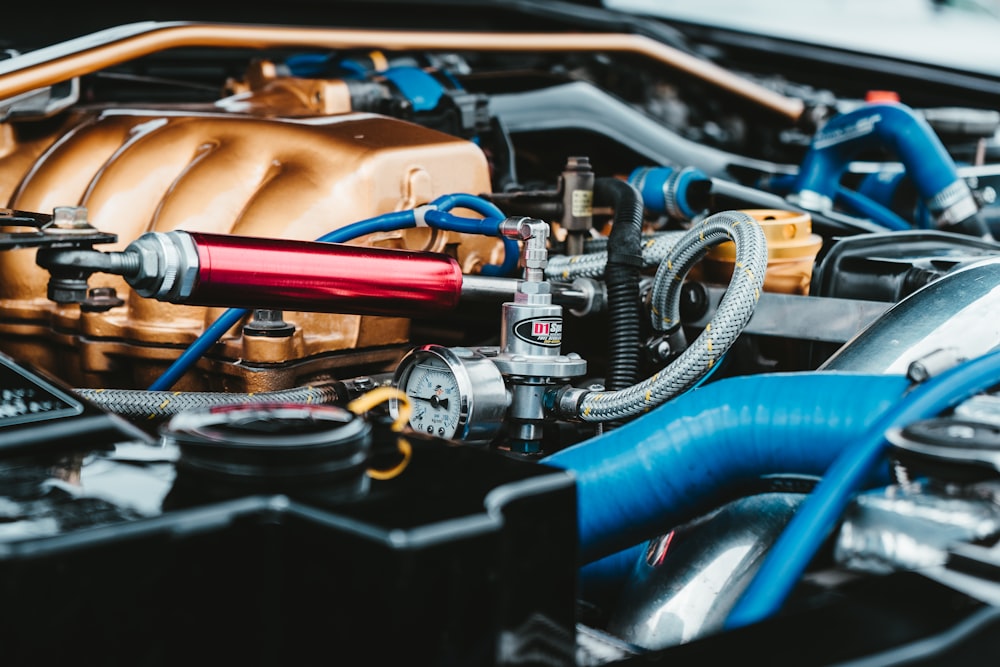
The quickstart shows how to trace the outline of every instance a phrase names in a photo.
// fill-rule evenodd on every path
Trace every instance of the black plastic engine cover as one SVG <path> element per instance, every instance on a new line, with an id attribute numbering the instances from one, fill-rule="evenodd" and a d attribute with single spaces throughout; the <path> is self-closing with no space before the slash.
<path id="1" fill-rule="evenodd" d="M 407 456 L 391 463 L 392 474 L 370 479 L 364 492 L 348 496 L 290 480 L 284 493 L 257 493 L 252 485 L 204 477 L 180 464 L 180 448 L 165 439 L 155 443 L 125 440 L 111 444 L 87 438 L 72 452 L 39 446 L 37 455 L 20 449 L 0 457 L 0 635 L 5 665 L 68 661 L 78 664 L 126 665 L 229 664 L 328 664 L 486 665 L 519 664 L 532 653 L 556 664 L 573 664 L 576 557 L 576 497 L 572 477 L 564 471 L 441 440 L 406 435 Z"/>

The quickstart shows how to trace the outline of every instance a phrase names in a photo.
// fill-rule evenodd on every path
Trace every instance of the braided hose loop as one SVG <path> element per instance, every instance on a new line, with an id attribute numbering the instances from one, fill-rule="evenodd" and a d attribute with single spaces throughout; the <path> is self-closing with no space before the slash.
<path id="1" fill-rule="evenodd" d="M 752 314 L 762 286 L 768 260 L 766 238 L 758 222 L 749 214 L 739 211 L 728 211 L 715 214 L 695 226 L 679 241 L 675 244 L 656 272 L 651 293 L 651 322 L 655 330 L 666 331 L 680 325 L 680 305 L 683 279 L 693 266 L 713 247 L 727 241 L 733 241 L 736 246 L 734 275 L 719 307 L 719 312 L 729 303 L 741 331 Z"/>
<path id="2" fill-rule="evenodd" d="M 587 422 L 603 422 L 637 416 L 687 390 L 706 374 L 735 341 L 750 319 L 762 288 L 768 261 L 766 238 L 760 224 L 749 214 L 739 211 L 724 211 L 710 216 L 685 233 L 675 244 L 656 272 L 651 297 L 651 316 L 654 329 L 664 331 L 680 325 L 680 298 L 684 275 L 714 246 L 727 241 L 735 242 L 736 250 L 733 276 L 714 316 L 694 342 L 683 351 L 670 365 L 645 380 L 625 389 L 612 392 L 592 392 L 583 396 L 579 403 L 577 418 Z"/>

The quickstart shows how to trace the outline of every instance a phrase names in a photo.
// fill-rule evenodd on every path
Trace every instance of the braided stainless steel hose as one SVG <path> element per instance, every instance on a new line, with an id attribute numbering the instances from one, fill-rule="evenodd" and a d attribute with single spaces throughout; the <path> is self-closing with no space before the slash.
<path id="1" fill-rule="evenodd" d="M 229 405 L 260 404 L 277 402 L 314 404 L 335 403 L 344 399 L 343 390 L 331 385 L 297 387 L 256 393 L 147 391 L 143 390 L 78 388 L 73 391 L 80 396 L 116 414 L 129 419 L 147 421 L 163 420 L 190 409 Z"/>
<path id="2" fill-rule="evenodd" d="M 739 211 L 725 211 L 710 216 L 685 233 L 674 245 L 657 270 L 651 294 L 651 315 L 654 328 L 664 332 L 680 325 L 680 295 L 684 276 L 713 246 L 732 240 L 737 248 L 733 276 L 715 315 L 695 341 L 665 368 L 645 380 L 625 389 L 611 392 L 583 392 L 576 402 L 576 418 L 589 422 L 603 422 L 637 416 L 690 388 L 706 374 L 735 341 L 750 319 L 762 288 L 768 261 L 766 237 L 758 222 L 749 214 Z"/>
<path id="3" fill-rule="evenodd" d="M 545 272 L 546 280 L 565 281 L 582 277 L 591 278 L 599 278 L 603 276 L 607 260 L 607 251 L 603 249 L 581 255 L 566 255 L 550 256 Z M 641 246 L 642 266 L 646 268 L 658 266 L 681 237 L 685 235 L 686 231 L 669 231 L 654 234 L 644 238 Z M 584 247 L 590 248 L 599 244 L 599 239 L 592 244 L 589 240 Z"/>

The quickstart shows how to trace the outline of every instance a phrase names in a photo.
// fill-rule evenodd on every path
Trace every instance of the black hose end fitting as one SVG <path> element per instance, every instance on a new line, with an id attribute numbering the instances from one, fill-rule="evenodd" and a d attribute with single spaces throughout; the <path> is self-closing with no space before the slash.
<path id="1" fill-rule="evenodd" d="M 580 405 L 584 397 L 591 391 L 570 385 L 565 385 L 558 388 L 548 390 L 544 393 L 542 401 L 544 409 L 558 419 L 571 420 L 578 420 Z"/>

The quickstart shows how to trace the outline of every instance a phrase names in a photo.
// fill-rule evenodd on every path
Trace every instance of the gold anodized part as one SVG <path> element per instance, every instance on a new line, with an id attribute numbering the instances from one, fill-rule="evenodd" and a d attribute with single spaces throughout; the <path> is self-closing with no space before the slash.
<path id="1" fill-rule="evenodd" d="M 812 222 L 809 214 L 775 209 L 752 209 L 744 211 L 760 223 L 767 242 L 768 254 L 768 264 L 763 287 L 765 291 L 807 295 L 811 281 L 813 265 L 822 244 L 822 237 L 812 232 Z M 727 283 L 731 275 L 736 250 L 733 242 L 725 242 L 710 249 L 702 261 L 705 276 L 714 281 Z"/>
<path id="2" fill-rule="evenodd" d="M 259 60 L 250 64 L 243 81 L 231 81 L 228 87 L 232 94 L 217 101 L 214 106 L 225 111 L 261 117 L 281 117 L 288 118 L 324 116 L 346 113 L 352 111 L 350 91 L 346 82 L 339 79 L 320 79 L 284 76 L 280 76 L 274 63 L 266 60 Z"/>
<path id="3" fill-rule="evenodd" d="M 45 151 L 26 162 L 15 151 L 0 159 L 0 182 L 20 183 L 7 205 L 20 210 L 50 212 L 59 205 L 85 206 L 94 228 L 118 235 L 119 241 L 99 249 L 120 249 L 146 231 L 186 230 L 274 238 L 313 240 L 332 230 L 388 212 L 412 208 L 449 192 L 489 192 L 489 171 L 484 153 L 474 143 L 407 122 L 367 113 L 350 113 L 302 118 L 270 118 L 223 112 L 173 112 L 151 109 L 94 110 L 52 140 Z M 139 299 L 119 277 L 95 273 L 89 286 L 112 288 L 126 303 L 102 312 L 88 312 L 76 306 L 57 306 L 46 298 L 47 273 L 35 264 L 33 248 L 0 252 L 0 339 L 6 349 L 81 386 L 146 386 L 223 311 Z M 409 336 L 408 319 L 288 311 L 283 318 L 297 326 L 292 338 L 282 343 L 244 340 L 237 326 L 203 362 L 201 368 L 231 376 L 224 382 L 233 390 L 282 388 L 261 378 L 279 379 L 279 374 L 237 370 L 256 366 L 298 366 L 312 374 L 323 366 L 307 360 L 359 353 L 368 365 L 393 363 Z M 495 257 L 498 240 L 422 230 L 375 233 L 352 243 L 451 253 L 466 267 L 473 257 Z M 205 380 L 189 373 L 177 389 L 203 389 Z M 381 357 L 358 350 L 382 348 Z M 297 379 L 281 376 L 282 383 Z"/>

